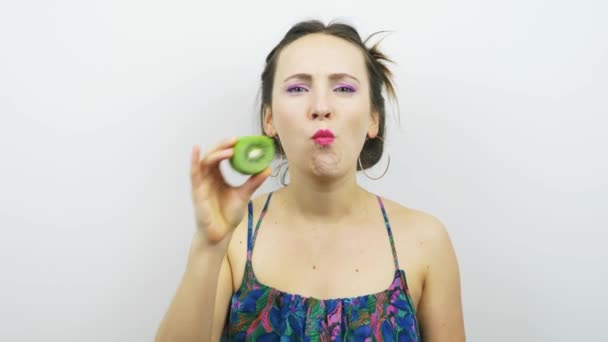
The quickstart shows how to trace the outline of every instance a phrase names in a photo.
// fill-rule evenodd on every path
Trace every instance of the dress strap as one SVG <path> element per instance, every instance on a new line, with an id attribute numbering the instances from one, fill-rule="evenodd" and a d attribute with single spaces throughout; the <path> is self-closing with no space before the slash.
<path id="1" fill-rule="evenodd" d="M 255 242 L 259 228 L 268 208 L 268 205 L 272 196 L 273 192 L 270 192 L 267 197 L 265 204 L 261 212 L 256 225 L 255 230 L 253 230 L 253 205 L 251 200 L 249 201 L 248 208 L 248 228 L 247 251 L 247 259 L 251 262 L 253 247 L 254 249 Z"/>
<path id="2" fill-rule="evenodd" d="M 252 201 L 251 199 L 248 203 L 248 215 L 247 246 L 247 260 L 251 262 L 252 250 L 252 246 L 251 242 L 252 238 L 252 230 L 253 210 L 253 206 Z"/>
<path id="3" fill-rule="evenodd" d="M 382 212 L 387 231 L 388 235 L 394 260 L 395 267 L 397 271 L 400 270 L 399 263 L 398 265 L 398 260 L 393 236 L 389 220 L 381 198 L 379 195 L 376 195 L 378 201 Z"/>

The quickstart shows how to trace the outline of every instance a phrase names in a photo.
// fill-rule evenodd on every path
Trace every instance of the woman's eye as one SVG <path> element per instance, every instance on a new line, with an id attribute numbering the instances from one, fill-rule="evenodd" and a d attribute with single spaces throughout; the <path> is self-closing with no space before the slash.
<path id="1" fill-rule="evenodd" d="M 346 86 L 341 86 L 335 89 L 339 90 L 337 91 L 351 93 L 355 91 L 352 87 Z"/>
<path id="2" fill-rule="evenodd" d="M 292 86 L 294 87 L 289 87 L 287 91 L 291 93 L 293 93 L 302 92 L 306 90 L 304 87 L 298 86 Z"/>
<path id="3" fill-rule="evenodd" d="M 299 86 L 290 86 L 292 87 L 288 87 L 287 92 L 290 93 L 299 93 L 308 91 L 305 87 Z M 348 86 L 341 86 L 335 89 L 335 90 L 339 92 L 341 92 L 350 93 L 355 92 L 355 88 Z"/>

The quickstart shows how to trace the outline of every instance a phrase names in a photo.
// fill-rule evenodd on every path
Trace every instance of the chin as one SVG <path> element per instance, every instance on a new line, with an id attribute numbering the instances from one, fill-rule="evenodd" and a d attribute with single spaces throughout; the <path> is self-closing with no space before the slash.
<path id="1" fill-rule="evenodd" d="M 339 170 L 335 168 L 331 169 L 321 168 L 317 168 L 312 170 L 313 175 L 317 177 L 322 178 L 331 179 L 340 177 L 342 174 Z"/>
<path id="2" fill-rule="evenodd" d="M 343 172 L 340 167 L 340 158 L 334 155 L 323 155 L 314 157 L 311 164 L 311 169 L 312 173 L 316 176 L 321 177 L 333 178 L 341 176 Z"/>

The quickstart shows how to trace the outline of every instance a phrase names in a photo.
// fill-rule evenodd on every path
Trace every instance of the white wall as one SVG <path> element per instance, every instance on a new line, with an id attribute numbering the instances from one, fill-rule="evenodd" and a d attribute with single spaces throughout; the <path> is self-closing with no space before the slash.
<path id="1" fill-rule="evenodd" d="M 361 2 L 287 1 L 205 3 L 201 1 L 61 1 L 4 1 L 0 6 L 0 341 L 150 341 L 181 277 L 194 227 L 189 191 L 189 159 L 191 145 L 209 146 L 225 136 L 256 132 L 255 103 L 264 58 L 292 23 L 304 18 L 344 19 L 358 27 L 364 36 L 376 30 L 394 30 L 383 42 L 384 51 L 394 59 L 401 113 L 401 128 L 392 118 L 389 147 L 393 164 L 383 180 L 362 183 L 371 190 L 439 217 L 450 231 L 461 265 L 467 341 L 608 341 L 607 325 L 608 229 L 607 95 L 608 91 L 607 3 L 602 1 L 385 1 Z M 278 186 L 271 179 L 261 191 Z"/>

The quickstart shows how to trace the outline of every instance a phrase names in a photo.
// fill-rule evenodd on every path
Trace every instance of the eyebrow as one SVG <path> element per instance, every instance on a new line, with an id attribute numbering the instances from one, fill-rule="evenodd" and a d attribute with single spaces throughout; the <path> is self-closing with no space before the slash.
<path id="1" fill-rule="evenodd" d="M 359 80 L 355 77 L 347 73 L 333 73 L 329 75 L 329 79 L 333 81 L 340 80 L 338 79 L 350 78 L 354 80 L 359 84 Z M 301 79 L 309 82 L 312 80 L 312 76 L 310 74 L 302 73 L 297 73 L 286 78 L 284 81 L 285 82 L 292 78 Z"/>

